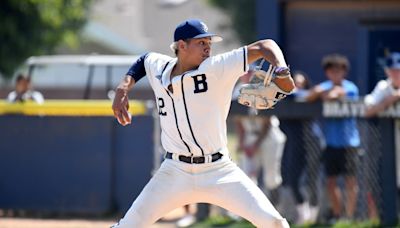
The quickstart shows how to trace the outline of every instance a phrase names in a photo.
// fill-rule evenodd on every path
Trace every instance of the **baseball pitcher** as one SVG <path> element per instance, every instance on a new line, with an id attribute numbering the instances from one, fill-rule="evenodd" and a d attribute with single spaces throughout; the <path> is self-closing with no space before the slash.
<path id="1" fill-rule="evenodd" d="M 142 77 L 147 76 L 154 93 L 159 113 L 161 129 L 161 143 L 166 152 L 164 162 L 134 202 L 123 218 L 113 227 L 148 227 L 168 212 L 184 205 L 201 202 L 217 205 L 241 216 L 258 227 L 289 227 L 288 223 L 276 210 L 260 189 L 231 161 L 227 147 L 227 135 L 226 122 L 231 102 L 232 91 L 238 78 L 247 71 L 249 65 L 262 57 L 272 65 L 267 72 L 261 72 L 263 80 L 256 84 L 244 85 L 240 92 L 239 103 L 258 109 L 271 108 L 293 90 L 294 84 L 281 50 L 273 40 L 261 40 L 246 46 L 211 57 L 211 44 L 222 40 L 221 36 L 208 32 L 207 26 L 200 20 L 192 19 L 183 22 L 176 27 L 174 34 L 174 42 L 170 45 L 176 56 L 175 58 L 156 53 L 148 53 L 143 55 L 132 65 L 127 74 L 118 86 L 112 108 L 119 123 L 124 126 L 131 123 L 129 111 L 128 92 Z"/>

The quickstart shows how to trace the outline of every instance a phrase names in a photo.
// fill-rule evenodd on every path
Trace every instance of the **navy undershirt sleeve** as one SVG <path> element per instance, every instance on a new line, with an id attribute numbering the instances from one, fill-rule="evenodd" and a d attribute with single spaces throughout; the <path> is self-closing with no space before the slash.
<path id="1" fill-rule="evenodd" d="M 134 82 L 138 82 L 141 78 L 145 76 L 146 74 L 144 63 L 145 63 L 145 59 L 149 53 L 147 53 L 139 57 L 136 62 L 132 65 L 127 73 L 127 75 L 130 75 L 136 81 Z"/>

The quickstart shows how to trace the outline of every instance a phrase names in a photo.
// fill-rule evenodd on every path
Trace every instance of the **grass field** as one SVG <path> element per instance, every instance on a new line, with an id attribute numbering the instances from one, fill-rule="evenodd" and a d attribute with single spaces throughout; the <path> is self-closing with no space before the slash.
<path id="1" fill-rule="evenodd" d="M 203 228 L 207 227 L 211 228 L 215 227 L 238 228 L 254 228 L 253 225 L 245 221 L 234 221 L 226 217 L 217 216 L 213 216 L 205 221 L 191 226 L 191 228 Z M 291 225 L 292 228 L 379 228 L 385 226 L 380 226 L 378 222 L 376 221 L 353 222 L 349 221 L 340 221 L 332 225 L 322 224 L 311 224 L 299 226 L 295 225 Z M 399 225 L 395 227 L 400 227 Z"/>
<path id="2" fill-rule="evenodd" d="M 82 219 L 84 218 L 76 219 L 51 219 L 29 218 L 16 218 L 0 217 L 0 228 L 107 228 L 115 222 L 115 219 Z M 248 222 L 244 221 L 235 221 L 227 217 L 221 216 L 213 216 L 208 219 L 190 226 L 190 228 L 254 228 L 254 226 Z M 379 228 L 385 226 L 380 226 L 377 221 L 371 222 L 372 221 L 358 222 L 340 221 L 333 225 L 318 224 L 299 226 L 291 225 L 292 228 Z M 171 215 L 167 220 L 159 222 L 150 227 L 154 228 L 174 228 L 176 227 L 175 223 L 178 218 L 177 215 Z M 394 227 L 400 228 L 400 225 Z"/>

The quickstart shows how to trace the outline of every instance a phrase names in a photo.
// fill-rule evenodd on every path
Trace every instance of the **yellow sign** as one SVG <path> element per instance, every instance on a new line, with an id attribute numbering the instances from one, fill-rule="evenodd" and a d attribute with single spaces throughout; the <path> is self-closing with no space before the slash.
<path id="1" fill-rule="evenodd" d="M 21 114 L 25 115 L 42 116 L 113 116 L 113 112 L 111 108 L 112 104 L 111 100 L 47 100 L 42 104 L 38 104 L 34 102 L 30 101 L 21 103 L 9 103 L 4 101 L 0 101 L 0 115 L 13 114 Z M 147 110 L 146 106 L 144 102 L 134 101 L 130 101 L 130 111 L 132 115 L 142 115 L 146 114 Z"/>

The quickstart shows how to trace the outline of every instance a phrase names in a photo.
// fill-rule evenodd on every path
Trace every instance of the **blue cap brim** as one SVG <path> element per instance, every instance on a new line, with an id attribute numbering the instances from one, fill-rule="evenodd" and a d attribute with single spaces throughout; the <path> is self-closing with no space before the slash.
<path id="1" fill-rule="evenodd" d="M 209 33 L 204 33 L 206 34 L 201 34 L 194 37 L 192 38 L 200 38 L 211 37 L 211 41 L 214 42 L 219 42 L 223 40 L 223 38 L 222 37 L 215 34 Z"/>
<path id="2" fill-rule="evenodd" d="M 192 38 L 200 38 L 209 37 L 211 38 L 211 42 L 219 42 L 223 40 L 223 38 L 222 37 L 215 34 L 207 33 L 205 34 L 201 34 L 194 37 Z M 170 45 L 170 49 L 173 51 L 175 51 L 175 48 L 174 47 L 176 42 L 172 42 Z"/>

